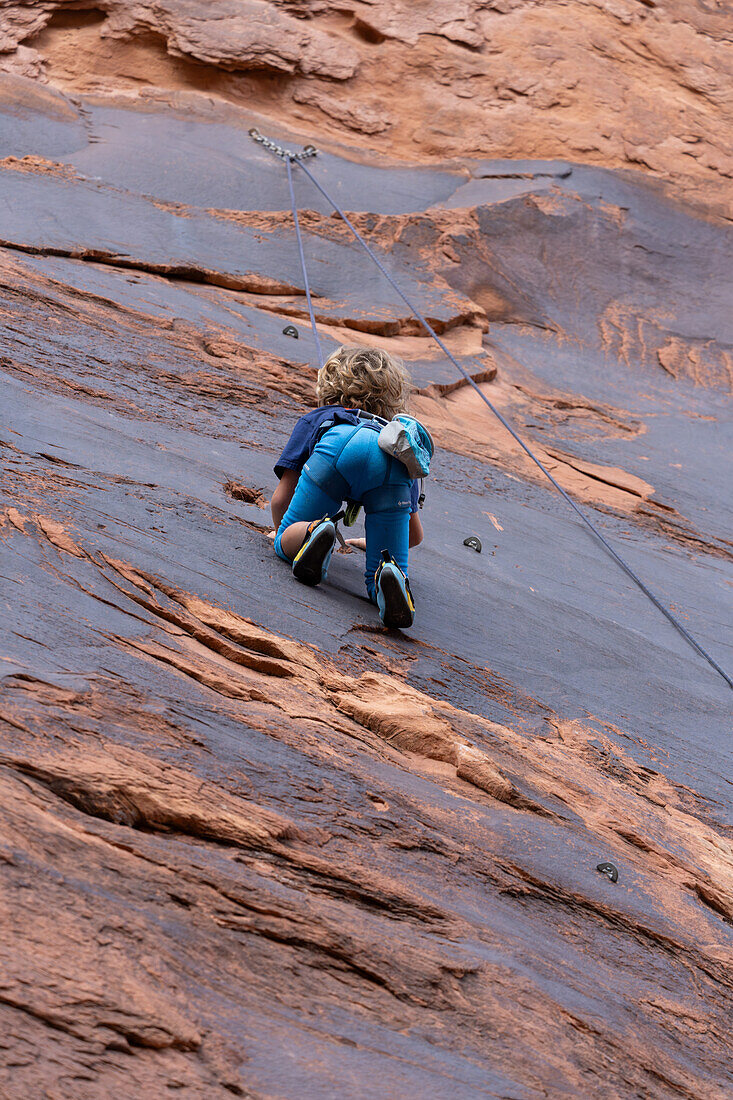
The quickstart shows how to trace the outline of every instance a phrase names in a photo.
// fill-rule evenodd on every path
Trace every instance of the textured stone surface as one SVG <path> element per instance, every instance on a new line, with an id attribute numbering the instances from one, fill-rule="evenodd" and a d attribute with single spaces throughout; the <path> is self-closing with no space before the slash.
<path id="1" fill-rule="evenodd" d="M 731 811 L 730 691 L 615 566 L 383 284 L 301 172 L 295 178 L 324 348 L 366 337 L 406 357 L 414 377 L 413 404 L 440 444 L 423 518 L 427 537 L 410 562 L 419 616 L 410 634 L 384 632 L 363 595 L 361 556 L 337 553 L 321 590 L 298 587 L 268 543 L 272 466 L 292 422 L 314 402 L 315 365 L 282 165 L 246 137 L 252 123 L 294 145 L 313 139 L 329 148 L 310 167 L 347 208 L 397 280 L 439 326 L 450 349 L 601 528 L 724 666 L 731 665 L 731 227 L 719 217 L 728 185 L 711 162 L 731 135 L 725 88 L 726 22 L 713 5 L 472 3 L 126 4 L 106 1 L 86 10 L 54 3 L 1 5 L 7 75 L 0 77 L 0 303 L 3 477 L 0 486 L 0 922 L 0 1094 L 9 1100 L 189 1097 L 677 1097 L 725 1100 L 733 1087 L 727 1022 L 733 1009 L 733 815 Z M 693 161 L 682 139 L 693 119 L 699 136 Z M 608 858 L 620 868 L 615 885 L 595 869 Z M 462 545 L 470 533 L 483 540 L 482 555 Z"/>
<path id="2" fill-rule="evenodd" d="M 21 4 L 4 1 L 0 16 L 0 64 L 22 74 L 42 77 L 73 91 L 150 93 L 193 88 L 261 112 L 285 125 L 295 125 L 327 145 L 345 141 L 414 161 L 459 156 L 561 158 L 635 172 L 670 182 L 689 199 L 729 218 L 733 158 L 730 84 L 733 77 L 733 38 L 728 4 L 686 0 L 565 0 L 549 5 L 530 0 L 432 0 L 418 4 L 403 0 L 342 0 L 337 7 L 320 0 L 286 3 L 180 0 L 100 0 L 87 4 L 42 0 Z"/>
<path id="3" fill-rule="evenodd" d="M 304 22 L 293 18 L 265 0 L 211 0 L 204 6 L 194 0 L 135 0 L 131 3 L 113 0 L 89 5 L 42 0 L 37 4 L 4 4 L 1 45 L 8 53 L 20 42 L 45 28 L 57 12 L 70 15 L 72 27 L 77 19 L 84 25 L 86 10 L 105 13 L 103 34 L 115 38 L 125 38 L 150 33 L 163 39 L 170 54 L 233 70 L 259 69 L 287 73 L 317 74 L 339 80 L 350 78 L 358 66 L 358 55 L 352 48 Z"/>

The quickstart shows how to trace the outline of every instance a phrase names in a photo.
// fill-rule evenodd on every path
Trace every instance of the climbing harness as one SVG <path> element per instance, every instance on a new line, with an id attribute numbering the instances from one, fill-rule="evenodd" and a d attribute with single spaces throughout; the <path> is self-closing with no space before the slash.
<path id="1" fill-rule="evenodd" d="M 315 147 L 307 144 L 300 154 L 285 149 L 261 135 L 255 128 L 249 131 L 252 138 L 284 160 L 287 171 L 293 217 L 304 280 L 305 294 L 319 359 L 319 366 L 323 364 L 322 352 L 312 305 L 292 179 L 292 164 L 298 164 L 317 190 L 349 229 L 354 237 L 384 276 L 390 285 L 437 344 L 445 355 L 528 456 L 543 473 L 581 520 L 591 531 L 621 568 L 688 643 L 723 679 L 732 690 L 733 679 L 714 659 L 677 618 L 661 601 L 610 543 L 595 524 L 567 493 L 499 410 L 484 393 L 476 381 L 458 361 L 419 309 L 398 286 L 379 258 L 332 196 L 326 191 L 308 168 L 306 161 L 317 154 Z"/>
<path id="2" fill-rule="evenodd" d="M 347 410 L 357 416 L 359 423 L 379 432 L 378 443 L 381 450 L 403 464 L 411 478 L 420 481 L 418 504 L 421 510 L 425 500 L 424 482 L 429 473 L 430 463 L 434 453 L 434 444 L 429 432 L 415 417 L 399 414 L 389 421 L 365 410 Z M 344 421 L 337 411 L 333 416 L 322 422 L 315 439 L 315 444 L 336 424 Z"/>

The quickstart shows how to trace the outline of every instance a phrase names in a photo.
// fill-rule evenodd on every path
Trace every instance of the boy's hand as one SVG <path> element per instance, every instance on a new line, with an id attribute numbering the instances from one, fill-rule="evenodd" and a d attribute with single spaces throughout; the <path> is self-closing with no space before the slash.
<path id="1" fill-rule="evenodd" d="M 366 538 L 350 538 L 345 540 L 347 545 L 359 550 L 366 551 Z"/>

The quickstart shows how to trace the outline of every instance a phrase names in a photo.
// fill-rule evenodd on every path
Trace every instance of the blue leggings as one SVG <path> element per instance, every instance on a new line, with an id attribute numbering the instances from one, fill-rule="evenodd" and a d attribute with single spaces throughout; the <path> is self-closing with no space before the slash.
<path id="1" fill-rule="evenodd" d="M 275 541 L 275 551 L 283 560 L 290 561 L 281 546 L 282 533 L 291 524 L 336 514 L 346 499 L 363 503 L 365 515 L 366 551 L 365 582 L 370 598 L 375 600 L 374 577 L 383 549 L 389 550 L 402 570 L 407 574 L 412 481 L 403 464 L 379 449 L 377 431 L 367 423 L 357 426 L 345 424 L 335 425 L 322 436 L 302 470 L 293 497 L 280 525 Z"/>

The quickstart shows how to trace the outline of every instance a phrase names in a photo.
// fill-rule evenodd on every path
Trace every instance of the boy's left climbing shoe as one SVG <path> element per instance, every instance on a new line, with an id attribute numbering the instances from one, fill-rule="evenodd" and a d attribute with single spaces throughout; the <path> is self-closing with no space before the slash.
<path id="1" fill-rule="evenodd" d="M 293 560 L 292 573 L 302 583 L 312 586 L 319 584 L 326 576 L 336 537 L 336 526 L 331 518 L 326 517 L 313 521 L 309 524 L 303 544 Z"/>
<path id="2" fill-rule="evenodd" d="M 375 591 L 380 617 L 384 625 L 390 628 L 407 628 L 414 624 L 415 607 L 408 579 L 387 550 L 382 550 L 382 559 L 375 574 Z"/>

